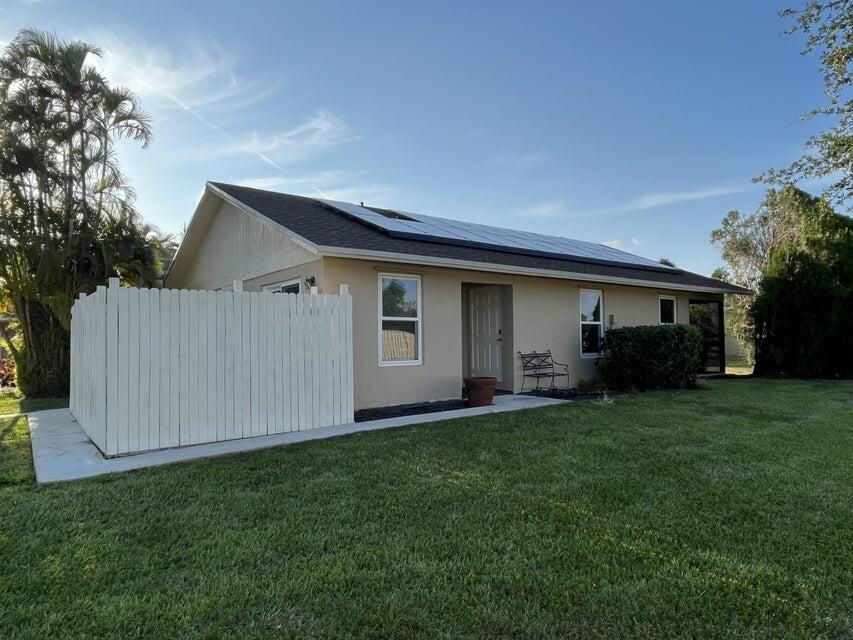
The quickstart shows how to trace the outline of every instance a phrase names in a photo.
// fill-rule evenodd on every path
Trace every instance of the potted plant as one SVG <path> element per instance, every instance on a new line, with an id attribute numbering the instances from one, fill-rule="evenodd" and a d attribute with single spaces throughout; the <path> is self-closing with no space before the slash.
<path id="1" fill-rule="evenodd" d="M 497 380 L 495 377 L 467 377 L 463 379 L 468 400 L 468 405 L 471 407 L 488 406 L 493 404 L 494 393 Z"/>

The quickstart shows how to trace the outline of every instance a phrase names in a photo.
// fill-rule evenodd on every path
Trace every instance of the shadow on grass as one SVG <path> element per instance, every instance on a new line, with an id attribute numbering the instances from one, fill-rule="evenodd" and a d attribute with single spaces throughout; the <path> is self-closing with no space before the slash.
<path id="1" fill-rule="evenodd" d="M 15 391 L 0 392 L 0 415 L 8 414 L 25 413 L 36 411 L 59 408 L 63 408 L 68 406 L 68 398 L 25 398 Z"/>

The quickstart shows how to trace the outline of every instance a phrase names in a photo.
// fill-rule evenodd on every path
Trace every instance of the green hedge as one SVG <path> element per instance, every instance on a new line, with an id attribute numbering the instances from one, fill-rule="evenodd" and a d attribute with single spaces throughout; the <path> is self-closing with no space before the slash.
<path id="1" fill-rule="evenodd" d="M 621 390 L 632 389 L 647 389 L 680 388 L 695 384 L 701 363 L 702 335 L 695 326 L 672 325 L 623 327 L 607 331 L 604 339 L 603 352 L 599 365 L 604 379 L 609 388 Z"/>

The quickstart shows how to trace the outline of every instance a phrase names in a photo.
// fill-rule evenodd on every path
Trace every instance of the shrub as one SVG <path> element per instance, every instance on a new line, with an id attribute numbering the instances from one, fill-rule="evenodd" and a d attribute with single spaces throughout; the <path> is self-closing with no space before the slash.
<path id="1" fill-rule="evenodd" d="M 679 388 L 694 385 L 701 366 L 702 335 L 697 328 L 689 325 L 661 325 L 657 326 L 639 326 L 610 329 L 605 335 L 602 357 L 599 364 L 605 383 L 612 389 L 648 389 Z"/>
<path id="2" fill-rule="evenodd" d="M 579 379 L 576 384 L 577 390 L 584 393 L 595 393 L 607 391 L 607 386 L 604 381 L 593 379 L 589 380 L 585 379 Z"/>

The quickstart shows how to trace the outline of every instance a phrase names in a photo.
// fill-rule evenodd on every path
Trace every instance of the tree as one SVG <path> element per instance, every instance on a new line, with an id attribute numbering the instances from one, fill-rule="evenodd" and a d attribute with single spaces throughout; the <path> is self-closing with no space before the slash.
<path id="1" fill-rule="evenodd" d="M 744 355 L 751 360 L 755 352 L 756 373 L 796 373 L 804 375 L 821 375 L 817 371 L 831 371 L 831 365 L 808 365 L 804 355 L 812 348 L 816 354 L 824 354 L 829 342 L 821 346 L 816 343 L 831 335 L 837 349 L 843 350 L 845 342 L 836 331 L 850 321 L 836 315 L 838 309 L 849 308 L 853 291 L 847 283 L 853 274 L 853 249 L 849 244 L 853 238 L 853 220 L 834 211 L 826 198 L 813 196 L 794 187 L 788 186 L 780 190 L 769 189 L 756 212 L 746 217 L 733 210 L 723 220 L 720 228 L 712 232 L 711 241 L 721 249 L 728 268 L 715 271 L 714 276 L 759 292 L 754 300 L 744 296 L 732 296 L 727 313 L 727 324 L 744 348 Z M 812 331 L 820 322 L 811 313 L 825 316 L 820 331 Z M 804 350 L 795 353 L 795 342 Z M 797 325 L 803 333 L 791 333 Z M 800 320 L 789 323 L 798 312 Z M 821 262 L 828 270 L 816 269 Z"/>
<path id="2" fill-rule="evenodd" d="M 804 179 L 829 178 L 833 181 L 823 193 L 830 201 L 843 205 L 850 203 L 853 192 L 853 100 L 849 96 L 853 71 L 853 0 L 809 1 L 803 9 L 787 9 L 780 12 L 780 18 L 794 20 L 786 30 L 786 34 L 802 33 L 806 38 L 802 54 L 819 53 L 825 91 L 830 103 L 813 109 L 803 119 L 810 119 L 821 116 L 827 117 L 835 123 L 830 129 L 809 139 L 806 143 L 808 150 L 803 156 L 786 168 L 770 170 L 756 180 L 776 184 L 790 184 Z"/>
<path id="3" fill-rule="evenodd" d="M 670 259 L 666 257 L 661 257 L 658 262 L 663 265 L 675 268 L 675 263 Z"/>
<path id="4" fill-rule="evenodd" d="M 147 145 L 151 138 L 150 123 L 131 91 L 111 86 L 86 60 L 100 54 L 96 46 L 81 42 L 62 42 L 53 35 L 35 30 L 23 30 L 0 56 L 0 280 L 17 316 L 19 339 L 16 346 L 5 336 L 16 363 L 20 388 L 28 395 L 67 394 L 70 310 L 76 295 L 91 290 L 115 274 L 134 284 L 152 283 L 157 275 L 155 256 L 134 207 L 134 194 L 120 170 L 115 153 L 115 142 L 123 137 Z"/>
<path id="5" fill-rule="evenodd" d="M 755 373 L 765 375 L 793 375 L 809 377 L 853 377 L 853 333 L 850 329 L 853 315 L 853 220 L 821 206 L 807 221 L 800 237 L 788 239 L 771 252 L 759 292 L 752 306 L 756 344 Z"/>
<path id="6" fill-rule="evenodd" d="M 730 211 L 722 221 L 721 227 L 711 232 L 711 242 L 721 249 L 722 256 L 728 266 L 715 271 L 713 277 L 756 291 L 760 288 L 773 251 L 787 244 L 799 245 L 814 229 L 814 220 L 833 211 L 824 198 L 817 198 L 792 186 L 787 186 L 779 190 L 769 189 L 755 213 L 745 217 L 738 211 Z M 752 308 L 752 299 L 746 296 L 730 296 L 727 302 L 727 327 L 741 345 L 744 356 L 749 362 L 753 362 L 754 346 L 754 330 Z"/>

